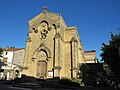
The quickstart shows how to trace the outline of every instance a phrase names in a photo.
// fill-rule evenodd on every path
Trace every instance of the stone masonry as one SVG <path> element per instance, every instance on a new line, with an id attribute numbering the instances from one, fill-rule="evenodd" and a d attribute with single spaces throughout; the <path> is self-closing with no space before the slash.
<path id="1" fill-rule="evenodd" d="M 80 63 L 85 63 L 85 59 L 84 52 L 80 38 L 76 27 L 75 26 L 71 27 L 67 27 L 67 26 L 62 16 L 59 14 L 48 12 L 46 7 L 44 7 L 42 12 L 38 15 L 29 21 L 29 25 L 28 38 L 26 42 L 26 52 L 25 56 L 24 65 L 25 68 L 22 73 L 28 76 L 33 76 L 37 78 L 41 77 L 39 76 L 44 76 L 45 78 L 60 77 L 76 78 L 79 71 L 79 67 Z"/>

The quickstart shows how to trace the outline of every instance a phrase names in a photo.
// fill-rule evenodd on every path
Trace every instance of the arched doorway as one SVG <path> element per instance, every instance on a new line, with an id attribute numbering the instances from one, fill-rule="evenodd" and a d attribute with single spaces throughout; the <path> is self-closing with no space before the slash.
<path id="1" fill-rule="evenodd" d="M 42 76 L 46 78 L 47 74 L 47 62 L 46 58 L 47 60 L 47 55 L 45 51 L 43 50 L 42 50 L 38 52 L 37 57 L 37 77 L 40 78 L 38 77 Z"/>

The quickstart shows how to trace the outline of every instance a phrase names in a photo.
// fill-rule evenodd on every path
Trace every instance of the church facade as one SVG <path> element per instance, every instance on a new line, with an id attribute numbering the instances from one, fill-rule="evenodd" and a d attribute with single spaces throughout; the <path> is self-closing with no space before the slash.
<path id="1" fill-rule="evenodd" d="M 71 27 L 68 27 L 65 22 L 62 16 L 59 14 L 48 12 L 46 7 L 44 7 L 42 12 L 38 15 L 29 21 L 29 26 L 28 37 L 26 43 L 26 52 L 25 56 L 24 65 L 25 68 L 22 73 L 28 76 L 32 76 L 38 78 L 41 76 L 44 76 L 45 78 L 60 77 L 76 78 L 79 71 L 79 67 L 80 63 L 85 63 L 85 57 L 84 52 L 80 38 L 76 27 L 75 26 Z"/>

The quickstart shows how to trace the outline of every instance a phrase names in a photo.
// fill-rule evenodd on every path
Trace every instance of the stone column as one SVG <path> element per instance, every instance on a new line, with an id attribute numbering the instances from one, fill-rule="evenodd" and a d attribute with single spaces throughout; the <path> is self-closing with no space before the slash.
<path id="1" fill-rule="evenodd" d="M 71 40 L 71 78 L 76 77 L 77 64 L 78 58 L 78 43 L 76 38 L 74 36 Z"/>
<path id="2" fill-rule="evenodd" d="M 54 65 L 53 63 L 54 71 L 54 77 L 60 77 L 61 61 L 61 49 L 60 51 L 61 47 L 61 40 L 59 32 L 58 34 L 57 32 L 54 38 L 54 61 L 53 59 L 54 63 L 53 61 Z"/>

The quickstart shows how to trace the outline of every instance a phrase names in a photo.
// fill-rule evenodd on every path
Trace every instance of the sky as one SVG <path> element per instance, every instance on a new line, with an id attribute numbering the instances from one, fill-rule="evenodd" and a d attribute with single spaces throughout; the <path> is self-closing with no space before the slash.
<path id="1" fill-rule="evenodd" d="M 47 6 L 47 10 L 50 12 L 61 14 L 65 21 L 68 27 L 71 26 L 76 26 L 78 30 L 81 41 L 82 41 L 83 47 L 85 51 L 90 50 L 96 50 L 97 54 L 97 58 L 100 60 L 101 47 L 102 43 L 103 42 L 107 44 L 110 39 L 110 34 L 111 30 L 114 34 L 118 34 L 120 31 L 120 30 L 117 29 L 120 28 L 120 0 L 0 0 L 0 47 L 4 48 L 7 46 L 14 46 L 17 48 L 25 48 L 26 46 L 26 42 L 28 31 L 28 21 L 30 20 L 37 15 L 42 12 L 42 10 L 43 6 Z"/>

